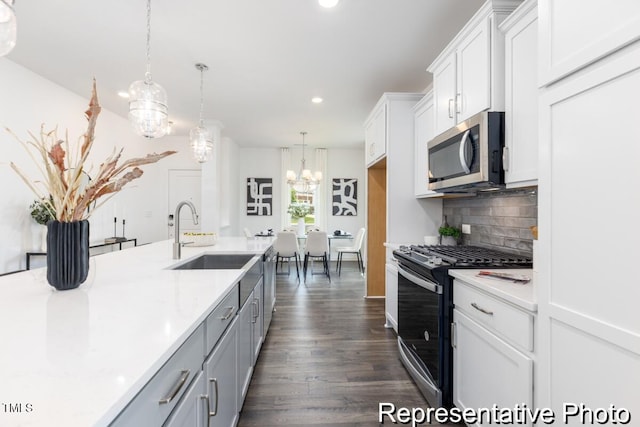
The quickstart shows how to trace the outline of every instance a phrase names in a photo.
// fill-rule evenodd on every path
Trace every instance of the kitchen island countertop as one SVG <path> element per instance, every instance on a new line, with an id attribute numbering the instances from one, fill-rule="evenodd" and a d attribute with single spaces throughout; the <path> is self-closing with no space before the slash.
<path id="1" fill-rule="evenodd" d="M 46 267 L 0 277 L 0 401 L 0 426 L 105 426 L 109 424 L 225 296 L 244 274 L 244 270 L 171 270 L 170 267 L 205 253 L 235 253 L 262 254 L 272 245 L 274 238 L 227 237 L 208 247 L 183 247 L 181 260 L 172 259 L 172 241 L 164 241 L 92 257 L 87 280 L 77 290 L 57 291 L 46 282 Z"/>

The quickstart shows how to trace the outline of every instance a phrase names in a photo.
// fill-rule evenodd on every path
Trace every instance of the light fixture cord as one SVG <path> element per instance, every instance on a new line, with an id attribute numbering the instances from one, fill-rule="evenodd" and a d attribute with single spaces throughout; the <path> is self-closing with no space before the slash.
<path id="1" fill-rule="evenodd" d="M 306 162 L 305 159 L 305 138 L 306 132 L 299 132 L 301 133 L 303 138 L 302 149 L 302 168 L 304 171 Z"/>
<path id="2" fill-rule="evenodd" d="M 151 76 L 151 56 L 150 49 L 151 27 L 151 0 L 147 0 L 147 24 L 146 47 L 146 55 L 147 63 L 145 77 L 146 82 L 150 83 L 152 79 Z"/>
<path id="3" fill-rule="evenodd" d="M 203 85 L 203 81 L 204 67 L 200 67 L 201 76 L 200 83 L 200 114 L 199 123 L 200 127 L 204 127 L 203 124 L 203 108 L 204 104 Z"/>

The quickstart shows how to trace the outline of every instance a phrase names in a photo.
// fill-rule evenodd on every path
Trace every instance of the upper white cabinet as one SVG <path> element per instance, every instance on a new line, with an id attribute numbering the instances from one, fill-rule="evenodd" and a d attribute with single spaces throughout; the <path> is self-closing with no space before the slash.
<path id="1" fill-rule="evenodd" d="M 438 135 L 462 121 L 479 112 L 488 109 L 499 111 L 504 110 L 504 38 L 497 26 L 520 4 L 522 0 L 488 0 L 433 62 L 427 70 L 433 74 L 434 134 Z"/>
<path id="2" fill-rule="evenodd" d="M 365 123 L 365 152 L 366 164 L 368 166 L 378 161 L 386 155 L 387 133 L 387 102 L 379 102 L 374 109 Z"/>
<path id="3" fill-rule="evenodd" d="M 540 45 L 539 86 L 545 86 L 575 71 L 640 38 L 640 2 L 636 0 L 621 0 L 614 2 L 599 0 L 586 1 L 574 0 L 539 0 L 540 20 Z"/>
<path id="4" fill-rule="evenodd" d="M 538 58 L 536 54 L 538 46 L 537 9 L 537 0 L 527 0 L 502 23 L 500 30 L 504 32 L 505 44 L 505 144 L 503 156 L 503 166 L 505 173 L 505 182 L 508 188 L 537 185 L 538 169 L 538 95 L 537 82 Z"/>
<path id="5" fill-rule="evenodd" d="M 431 90 L 414 106 L 414 137 L 415 151 L 414 162 L 415 168 L 414 173 L 415 177 L 414 190 L 416 197 L 426 197 L 441 196 L 441 194 L 428 189 L 428 156 L 427 143 L 435 136 L 433 131 L 434 127 L 434 117 L 433 94 Z"/>

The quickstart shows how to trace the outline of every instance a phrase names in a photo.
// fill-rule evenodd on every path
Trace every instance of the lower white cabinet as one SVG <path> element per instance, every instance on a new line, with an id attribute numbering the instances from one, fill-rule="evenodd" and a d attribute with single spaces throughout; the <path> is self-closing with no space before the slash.
<path id="1" fill-rule="evenodd" d="M 237 318 L 229 328 L 220 342 L 205 363 L 203 369 L 205 376 L 205 391 L 208 405 L 207 412 L 209 419 L 209 424 L 204 425 L 215 427 L 227 427 L 236 425 L 239 417 L 239 410 L 237 406 L 237 379 L 236 372 L 238 324 Z"/>
<path id="2" fill-rule="evenodd" d="M 513 408 L 517 405 L 525 405 L 529 408 L 534 408 L 533 395 L 533 336 L 534 314 L 464 282 L 456 278 L 454 285 L 454 316 L 452 328 L 453 362 L 454 381 L 453 386 L 453 402 L 459 408 L 491 408 L 494 404 L 499 408 Z M 532 426 L 531 422 L 521 425 Z"/>
<path id="3" fill-rule="evenodd" d="M 456 308 L 454 314 L 455 335 L 454 350 L 454 404 L 461 409 L 468 408 L 490 408 L 495 404 L 500 408 L 514 408 L 516 404 L 526 404 L 529 408 L 533 408 L 533 363 L 532 358 L 521 352 L 483 327 Z"/>
<path id="4" fill-rule="evenodd" d="M 385 292 L 385 315 L 386 319 L 385 328 L 393 328 L 397 334 L 398 322 L 397 320 L 398 316 L 398 270 L 396 265 L 391 263 L 386 263 Z"/>

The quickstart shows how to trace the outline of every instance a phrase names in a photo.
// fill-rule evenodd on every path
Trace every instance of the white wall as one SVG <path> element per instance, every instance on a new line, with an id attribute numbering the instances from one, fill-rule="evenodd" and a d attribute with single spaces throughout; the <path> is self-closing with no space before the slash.
<path id="1" fill-rule="evenodd" d="M 0 59 L 0 126 L 9 128 L 24 140 L 28 138 L 28 132 L 39 133 L 40 126 L 43 122 L 46 129 L 53 129 L 57 124 L 59 137 L 68 129 L 70 142 L 74 143 L 85 132 L 87 123 L 84 116 L 91 91 L 91 77 L 87 76 L 86 97 L 79 96 L 4 58 Z M 90 240 L 93 244 L 113 235 L 113 217 L 118 217 L 117 235 L 122 235 L 121 219 L 126 219 L 126 236 L 139 238 L 138 244 L 162 239 L 166 237 L 167 168 L 190 168 L 195 164 L 183 153 L 162 160 L 156 164 L 143 166 L 144 175 L 132 183 L 93 213 L 90 219 Z M 36 197 L 9 166 L 9 162 L 14 161 L 32 179 L 39 179 L 38 169 L 20 144 L 1 128 L 0 133 L 0 210 L 0 234 L 2 238 L 0 249 L 0 273 L 17 270 L 25 268 L 25 252 L 36 250 L 40 247 L 41 228 L 30 216 L 28 207 Z M 96 138 L 89 161 L 95 174 L 101 162 L 116 148 L 124 147 L 123 159 L 142 156 L 152 152 L 159 152 L 177 147 L 182 151 L 182 139 L 177 137 L 151 141 L 135 135 L 126 119 L 103 109 L 99 117 L 96 128 Z M 100 98 L 101 88 L 98 80 L 97 89 Z"/>

